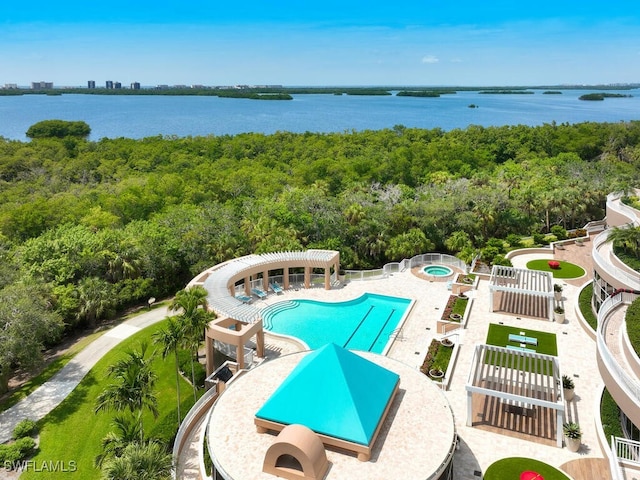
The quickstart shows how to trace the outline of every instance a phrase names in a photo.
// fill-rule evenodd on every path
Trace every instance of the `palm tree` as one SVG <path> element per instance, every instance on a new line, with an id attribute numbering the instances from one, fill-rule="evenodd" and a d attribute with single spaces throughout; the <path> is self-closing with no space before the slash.
<path id="1" fill-rule="evenodd" d="M 170 311 L 177 311 L 182 310 L 182 316 L 186 318 L 190 317 L 200 307 L 206 309 L 208 306 L 207 300 L 208 292 L 203 286 L 195 286 L 190 288 L 184 289 L 177 292 L 174 298 L 168 307 Z"/>
<path id="2" fill-rule="evenodd" d="M 640 256 L 640 226 L 626 225 L 628 226 L 617 227 L 613 227 L 609 232 L 607 236 L 607 241 L 612 242 L 616 245 L 619 245 L 623 247 L 625 251 L 630 250 L 636 257 Z"/>
<path id="3" fill-rule="evenodd" d="M 139 420 L 133 421 L 134 420 L 117 414 L 112 423 L 117 430 L 108 433 L 102 440 L 102 453 L 95 457 L 95 466 L 101 468 L 104 462 L 109 459 L 121 456 L 125 448 L 132 443 L 140 443 L 144 441 L 142 431 L 140 427 L 141 424 Z"/>
<path id="4" fill-rule="evenodd" d="M 157 378 L 151 367 L 152 362 L 155 356 L 155 351 L 147 358 L 147 352 L 148 344 L 142 343 L 139 350 L 129 351 L 124 358 L 109 367 L 107 371 L 108 375 L 115 379 L 115 383 L 111 384 L 97 397 L 95 411 L 96 413 L 102 410 L 110 410 L 123 411 L 128 410 L 133 414 L 146 408 L 157 418 L 159 414 L 154 388 Z M 139 416 L 140 428 L 142 432 L 142 417 Z"/>
<path id="5" fill-rule="evenodd" d="M 195 401 L 197 397 L 194 362 L 198 360 L 198 349 L 203 340 L 205 328 L 211 320 L 215 318 L 215 314 L 208 311 L 207 297 L 208 291 L 201 286 L 195 286 L 190 288 L 181 290 L 178 292 L 169 306 L 169 310 L 175 311 L 182 310 L 181 318 L 183 326 L 184 336 L 184 345 L 191 350 L 191 362 L 192 384 Z"/>
<path id="6" fill-rule="evenodd" d="M 166 327 L 158 331 L 153 335 L 155 343 L 162 345 L 162 358 L 165 359 L 169 354 L 173 353 L 175 358 L 176 379 L 177 401 L 177 412 L 178 426 L 181 422 L 180 403 L 180 382 L 179 365 L 178 350 L 181 344 L 184 343 L 184 331 L 183 326 L 173 317 L 168 319 Z"/>
<path id="7" fill-rule="evenodd" d="M 79 320 L 85 320 L 91 327 L 95 326 L 97 319 L 111 311 L 114 305 L 114 297 L 112 293 L 111 285 L 107 282 L 97 277 L 86 277 L 79 282 L 76 292 L 79 302 L 79 308 L 76 315 Z"/>
<path id="8" fill-rule="evenodd" d="M 198 353 L 199 347 L 203 340 L 205 330 L 210 321 L 215 318 L 215 314 L 204 309 L 200 309 L 195 311 L 193 315 L 185 319 L 184 332 L 185 332 L 184 343 L 185 346 L 190 349 L 192 386 L 194 395 L 194 402 L 197 398 L 197 391 L 195 379 L 195 370 L 194 365 L 197 360 L 198 362 Z"/>
<path id="9" fill-rule="evenodd" d="M 166 452 L 165 448 L 156 442 L 147 442 L 143 443 L 132 443 L 125 447 L 120 456 L 114 458 L 105 464 L 103 471 L 103 478 L 110 480 L 167 480 L 171 478 L 172 466 L 172 456 Z"/>

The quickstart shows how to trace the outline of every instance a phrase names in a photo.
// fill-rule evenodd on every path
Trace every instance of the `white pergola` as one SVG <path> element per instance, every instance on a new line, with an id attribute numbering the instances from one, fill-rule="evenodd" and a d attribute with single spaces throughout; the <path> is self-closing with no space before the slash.
<path id="1" fill-rule="evenodd" d="M 544 312 L 549 321 L 553 319 L 554 302 L 553 279 L 553 273 L 536 270 L 522 269 L 504 266 L 494 265 L 492 269 L 489 286 L 490 294 L 490 306 L 492 313 L 494 310 L 494 292 L 501 292 L 522 299 L 531 298 L 544 302 L 545 309 L 541 309 L 531 308 L 530 312 L 525 314 L 532 316 L 541 316 L 540 310 Z M 534 308 L 536 302 L 530 302 Z M 520 308 L 526 308 L 521 305 Z"/>
<path id="2" fill-rule="evenodd" d="M 501 406 L 515 407 L 523 413 L 532 412 L 537 407 L 548 408 L 556 411 L 556 441 L 558 447 L 562 447 L 562 427 L 565 408 L 565 404 L 558 358 L 554 356 L 518 350 L 513 350 L 497 346 L 481 344 L 476 345 L 465 389 L 467 393 L 467 426 L 473 426 L 473 393 L 498 398 Z"/>
<path id="3" fill-rule="evenodd" d="M 304 288 L 311 288 L 311 273 L 314 268 L 324 269 L 324 283 L 325 289 L 331 289 L 332 271 L 335 277 L 339 269 L 339 252 L 330 250 L 317 250 L 311 249 L 303 251 L 276 252 L 263 254 L 254 254 L 233 259 L 214 266 L 192 281 L 190 285 L 201 284 L 208 292 L 208 305 L 219 314 L 248 323 L 254 323 L 260 319 L 260 310 L 254 306 L 245 304 L 234 296 L 235 282 L 244 279 L 245 293 L 251 296 L 251 279 L 261 275 L 262 281 L 262 287 L 266 292 L 269 288 L 269 271 L 283 269 L 283 289 L 289 288 L 289 274 L 291 268 L 304 268 Z"/>

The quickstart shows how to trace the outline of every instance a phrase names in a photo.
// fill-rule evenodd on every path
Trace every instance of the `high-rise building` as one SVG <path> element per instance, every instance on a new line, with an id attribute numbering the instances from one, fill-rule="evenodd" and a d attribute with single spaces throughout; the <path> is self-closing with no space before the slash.
<path id="1" fill-rule="evenodd" d="M 130 86 L 131 89 L 134 90 L 140 90 L 141 86 L 139 82 L 132 82 Z"/>
<path id="2" fill-rule="evenodd" d="M 114 85 L 113 81 L 109 80 L 108 79 L 105 83 L 105 88 L 108 89 L 113 89 L 114 87 Z"/>
<path id="3" fill-rule="evenodd" d="M 89 80 L 87 83 L 87 88 L 90 89 L 95 89 L 96 87 L 95 81 L 93 80 Z"/>
<path id="4" fill-rule="evenodd" d="M 42 89 L 52 89 L 53 87 L 53 82 L 49 82 L 42 81 L 38 82 L 32 82 L 31 84 L 31 88 L 35 90 Z"/>
<path id="5" fill-rule="evenodd" d="M 122 87 L 122 86 L 121 82 L 114 82 L 114 88 L 117 89 L 121 89 Z"/>

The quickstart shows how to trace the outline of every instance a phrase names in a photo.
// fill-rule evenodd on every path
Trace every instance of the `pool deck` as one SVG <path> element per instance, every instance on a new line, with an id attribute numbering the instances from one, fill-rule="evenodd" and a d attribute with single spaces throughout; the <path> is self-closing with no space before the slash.
<path id="1" fill-rule="evenodd" d="M 586 333 L 574 313 L 580 286 L 590 280 L 591 266 L 590 249 L 576 247 L 558 253 L 555 258 L 571 261 L 582 266 L 589 273 L 581 279 L 562 281 L 566 316 L 565 324 L 560 324 L 542 319 L 522 317 L 490 312 L 489 280 L 480 280 L 477 290 L 468 294 L 473 301 L 467 325 L 454 340 L 460 347 L 455 367 L 450 377 L 450 385 L 445 394 L 451 405 L 460 442 L 454 461 L 454 478 L 480 478 L 477 472 L 483 472 L 495 461 L 504 457 L 519 456 L 531 457 L 557 467 L 579 459 L 595 459 L 604 457 L 598 441 L 594 419 L 598 413 L 597 393 L 602 384 L 596 362 L 596 344 Z M 549 444 L 548 440 L 531 436 L 522 439 L 507 430 L 466 427 L 467 397 L 465 387 L 475 345 L 485 342 L 489 324 L 499 322 L 525 330 L 540 330 L 557 334 L 561 374 L 573 376 L 576 385 L 574 401 L 567 403 L 566 420 L 579 422 L 583 431 L 582 446 L 579 452 L 573 453 Z M 297 298 L 306 298 L 328 301 L 341 301 L 348 300 L 369 292 L 415 299 L 415 303 L 397 338 L 389 350 L 388 356 L 416 369 L 420 367 L 432 339 L 441 337 L 436 333 L 436 325 L 451 293 L 447 288 L 447 279 L 432 279 L 408 270 L 380 280 L 354 281 L 328 291 L 320 288 L 289 290 L 283 296 L 270 295 L 267 299 L 254 302 L 259 308 L 279 301 Z M 267 357 L 298 351 L 300 347 L 295 343 L 266 335 Z M 550 253 L 521 255 L 513 259 L 514 267 L 524 268 L 530 259 L 555 257 Z M 594 478 L 610 479 L 605 462 L 599 462 L 605 466 Z"/>

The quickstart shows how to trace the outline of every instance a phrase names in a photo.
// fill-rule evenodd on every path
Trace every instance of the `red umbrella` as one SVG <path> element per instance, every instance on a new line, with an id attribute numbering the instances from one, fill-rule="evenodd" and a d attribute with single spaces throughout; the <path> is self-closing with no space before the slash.
<path id="1" fill-rule="evenodd" d="M 544 480 L 544 479 L 542 475 L 536 472 L 530 471 L 523 471 L 520 476 L 520 480 Z"/>

